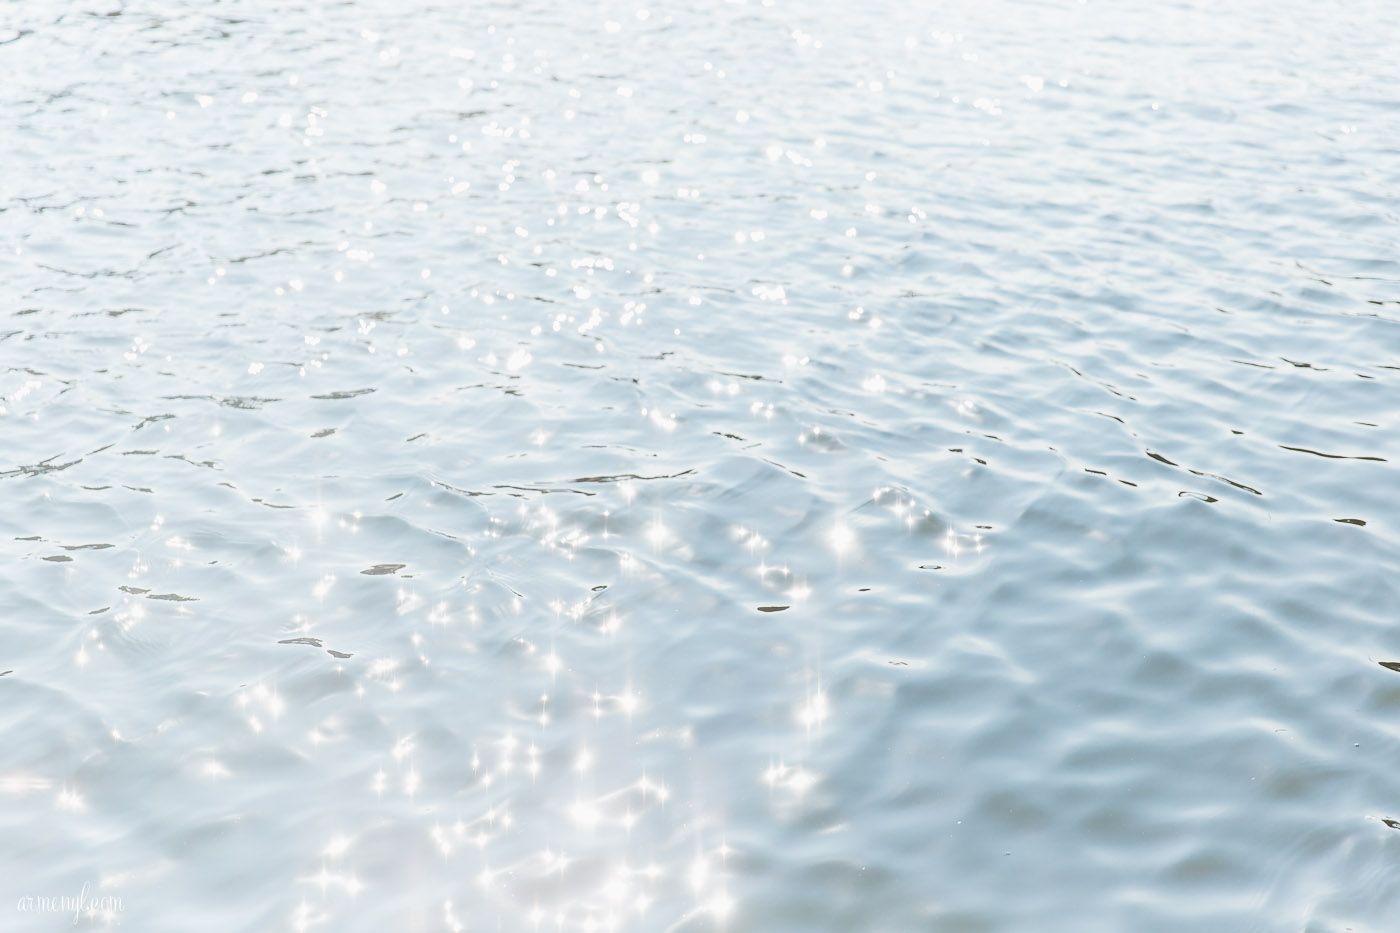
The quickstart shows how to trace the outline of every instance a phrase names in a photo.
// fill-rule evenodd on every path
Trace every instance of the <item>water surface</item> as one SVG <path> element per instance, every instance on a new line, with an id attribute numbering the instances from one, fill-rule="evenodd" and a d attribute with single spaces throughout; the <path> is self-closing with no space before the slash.
<path id="1" fill-rule="evenodd" d="M 1390 3 L 625 3 L 64 2 L 6 5 L 0 33 L 0 686 L 6 752 L 0 760 L 0 912 L 35 895 L 120 895 L 122 911 L 81 915 L 80 925 L 148 930 L 1340 931 L 1389 929 L 1400 893 L 1400 678 L 1397 497 L 1400 450 L 1400 24 Z M 5 929 L 69 929 L 74 917 L 14 910 Z"/>

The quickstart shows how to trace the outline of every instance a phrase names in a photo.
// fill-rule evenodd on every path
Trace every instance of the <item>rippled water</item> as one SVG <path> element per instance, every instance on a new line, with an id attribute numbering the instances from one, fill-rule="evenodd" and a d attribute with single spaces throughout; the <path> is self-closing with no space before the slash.
<path id="1" fill-rule="evenodd" d="M 6 5 L 0 24 L 0 509 L 2 927 L 70 929 L 72 914 L 35 912 L 28 896 L 120 897 L 120 908 L 78 919 L 140 930 L 1379 930 L 1393 927 L 1400 885 L 1400 705 L 1397 524 L 1400 390 L 1400 24 L 1393 4 L 1100 2 L 630 4 L 88 0 Z"/>

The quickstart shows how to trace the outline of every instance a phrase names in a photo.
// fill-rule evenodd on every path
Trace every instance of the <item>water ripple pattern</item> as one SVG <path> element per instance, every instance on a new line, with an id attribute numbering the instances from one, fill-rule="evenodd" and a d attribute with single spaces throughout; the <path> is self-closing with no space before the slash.
<path id="1" fill-rule="evenodd" d="M 1400 21 L 1393 3 L 1030 2 L 544 2 L 59 0 L 6 5 L 0 34 L 0 695 L 4 929 L 597 931 L 1333 931 L 1392 929 L 1400 899 L 1400 190 Z M 42 909 L 87 887 L 76 914 Z"/>

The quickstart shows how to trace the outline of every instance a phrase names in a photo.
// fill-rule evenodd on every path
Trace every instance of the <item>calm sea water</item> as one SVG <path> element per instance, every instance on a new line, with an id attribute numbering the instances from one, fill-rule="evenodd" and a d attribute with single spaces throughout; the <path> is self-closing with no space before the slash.
<path id="1" fill-rule="evenodd" d="M 1400 661 L 1400 10 L 1383 2 L 552 3 L 54 1 L 0 7 L 0 722 L 0 926 L 5 929 L 597 931 L 1326 931 L 1395 929 L 1400 894 L 1400 675 L 1380 662 Z"/>

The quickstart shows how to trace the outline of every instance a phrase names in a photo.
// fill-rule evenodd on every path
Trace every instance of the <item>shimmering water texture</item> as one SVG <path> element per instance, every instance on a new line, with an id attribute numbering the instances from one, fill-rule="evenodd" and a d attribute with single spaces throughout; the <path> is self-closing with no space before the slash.
<path id="1" fill-rule="evenodd" d="M 23 897 L 120 896 L 78 923 L 138 930 L 793 931 L 1385 931 L 1400 923 L 1400 524 L 1400 27 L 1393 2 L 657 3 L 60 0 L 5 5 L 0 22 L 0 713 L 0 929 L 72 929 L 73 915 L 19 909 Z"/>

